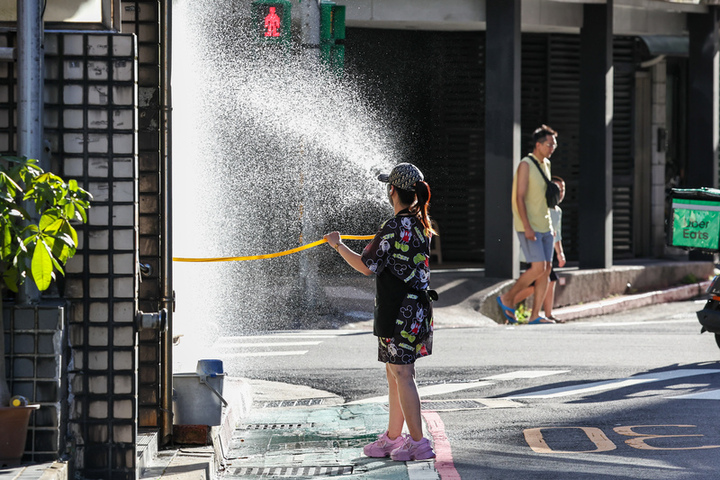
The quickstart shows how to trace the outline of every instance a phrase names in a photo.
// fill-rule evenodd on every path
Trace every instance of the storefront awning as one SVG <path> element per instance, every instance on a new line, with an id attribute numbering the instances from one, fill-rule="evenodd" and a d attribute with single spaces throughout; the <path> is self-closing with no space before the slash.
<path id="1" fill-rule="evenodd" d="M 679 57 L 687 57 L 689 53 L 689 39 L 687 36 L 659 35 L 641 35 L 639 37 L 643 42 L 647 48 L 649 56 L 653 57 L 661 55 Z"/>

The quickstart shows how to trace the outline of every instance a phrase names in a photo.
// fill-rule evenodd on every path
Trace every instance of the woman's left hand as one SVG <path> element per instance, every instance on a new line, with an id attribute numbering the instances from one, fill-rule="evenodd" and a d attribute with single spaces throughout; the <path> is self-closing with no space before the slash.
<path id="1" fill-rule="evenodd" d="M 332 232 L 324 235 L 324 238 L 331 247 L 334 248 L 341 242 L 340 233 L 336 231 Z"/>

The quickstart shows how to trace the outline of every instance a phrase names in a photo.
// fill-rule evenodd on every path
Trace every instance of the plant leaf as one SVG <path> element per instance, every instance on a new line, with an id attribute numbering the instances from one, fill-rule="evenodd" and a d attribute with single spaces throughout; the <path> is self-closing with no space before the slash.
<path id="1" fill-rule="evenodd" d="M 31 265 L 31 270 L 32 276 L 39 290 L 43 291 L 50 287 L 53 277 L 53 259 L 49 248 L 45 241 L 40 239 L 33 253 Z"/>

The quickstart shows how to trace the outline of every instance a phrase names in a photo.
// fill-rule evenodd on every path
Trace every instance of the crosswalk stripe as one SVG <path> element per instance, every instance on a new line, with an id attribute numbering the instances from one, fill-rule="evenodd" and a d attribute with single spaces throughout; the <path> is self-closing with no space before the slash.
<path id="1" fill-rule="evenodd" d="M 247 348 L 270 347 L 275 347 L 298 346 L 305 346 L 318 345 L 322 343 L 322 341 L 310 341 L 306 342 L 268 342 L 254 343 L 250 342 L 244 343 L 240 343 L 232 345 L 228 345 L 216 346 L 222 348 Z"/>
<path id="2" fill-rule="evenodd" d="M 259 357 L 282 356 L 293 356 L 304 355 L 309 351 L 304 350 L 302 351 L 279 351 L 257 352 L 249 352 L 227 353 L 220 355 L 225 358 L 244 357 Z"/>
<path id="3" fill-rule="evenodd" d="M 582 395 L 621 388 L 641 384 L 701 375 L 720 373 L 720 370 L 714 369 L 680 369 L 639 375 L 627 378 L 581 384 L 565 387 L 555 388 L 523 394 L 506 396 L 506 398 L 527 399 L 556 398 L 577 395 Z"/>
<path id="4" fill-rule="evenodd" d="M 528 379 L 561 374 L 570 372 L 570 370 L 524 370 L 484 377 L 483 380 L 494 380 L 503 381 L 519 379 Z"/>
<path id="5" fill-rule="evenodd" d="M 685 394 L 676 396 L 669 396 L 666 398 L 677 399 L 688 399 L 711 400 L 720 400 L 720 389 L 715 389 L 717 390 L 712 390 L 701 392 L 689 394 Z"/>

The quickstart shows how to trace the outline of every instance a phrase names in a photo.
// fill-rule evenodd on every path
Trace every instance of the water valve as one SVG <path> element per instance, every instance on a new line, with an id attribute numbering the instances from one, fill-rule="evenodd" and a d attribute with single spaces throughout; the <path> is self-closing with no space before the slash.
<path id="1" fill-rule="evenodd" d="M 137 312 L 136 321 L 140 330 L 153 329 L 151 330 L 165 331 L 167 328 L 167 318 L 168 314 L 167 309 L 164 308 L 158 312 L 147 313 L 140 311 Z"/>

